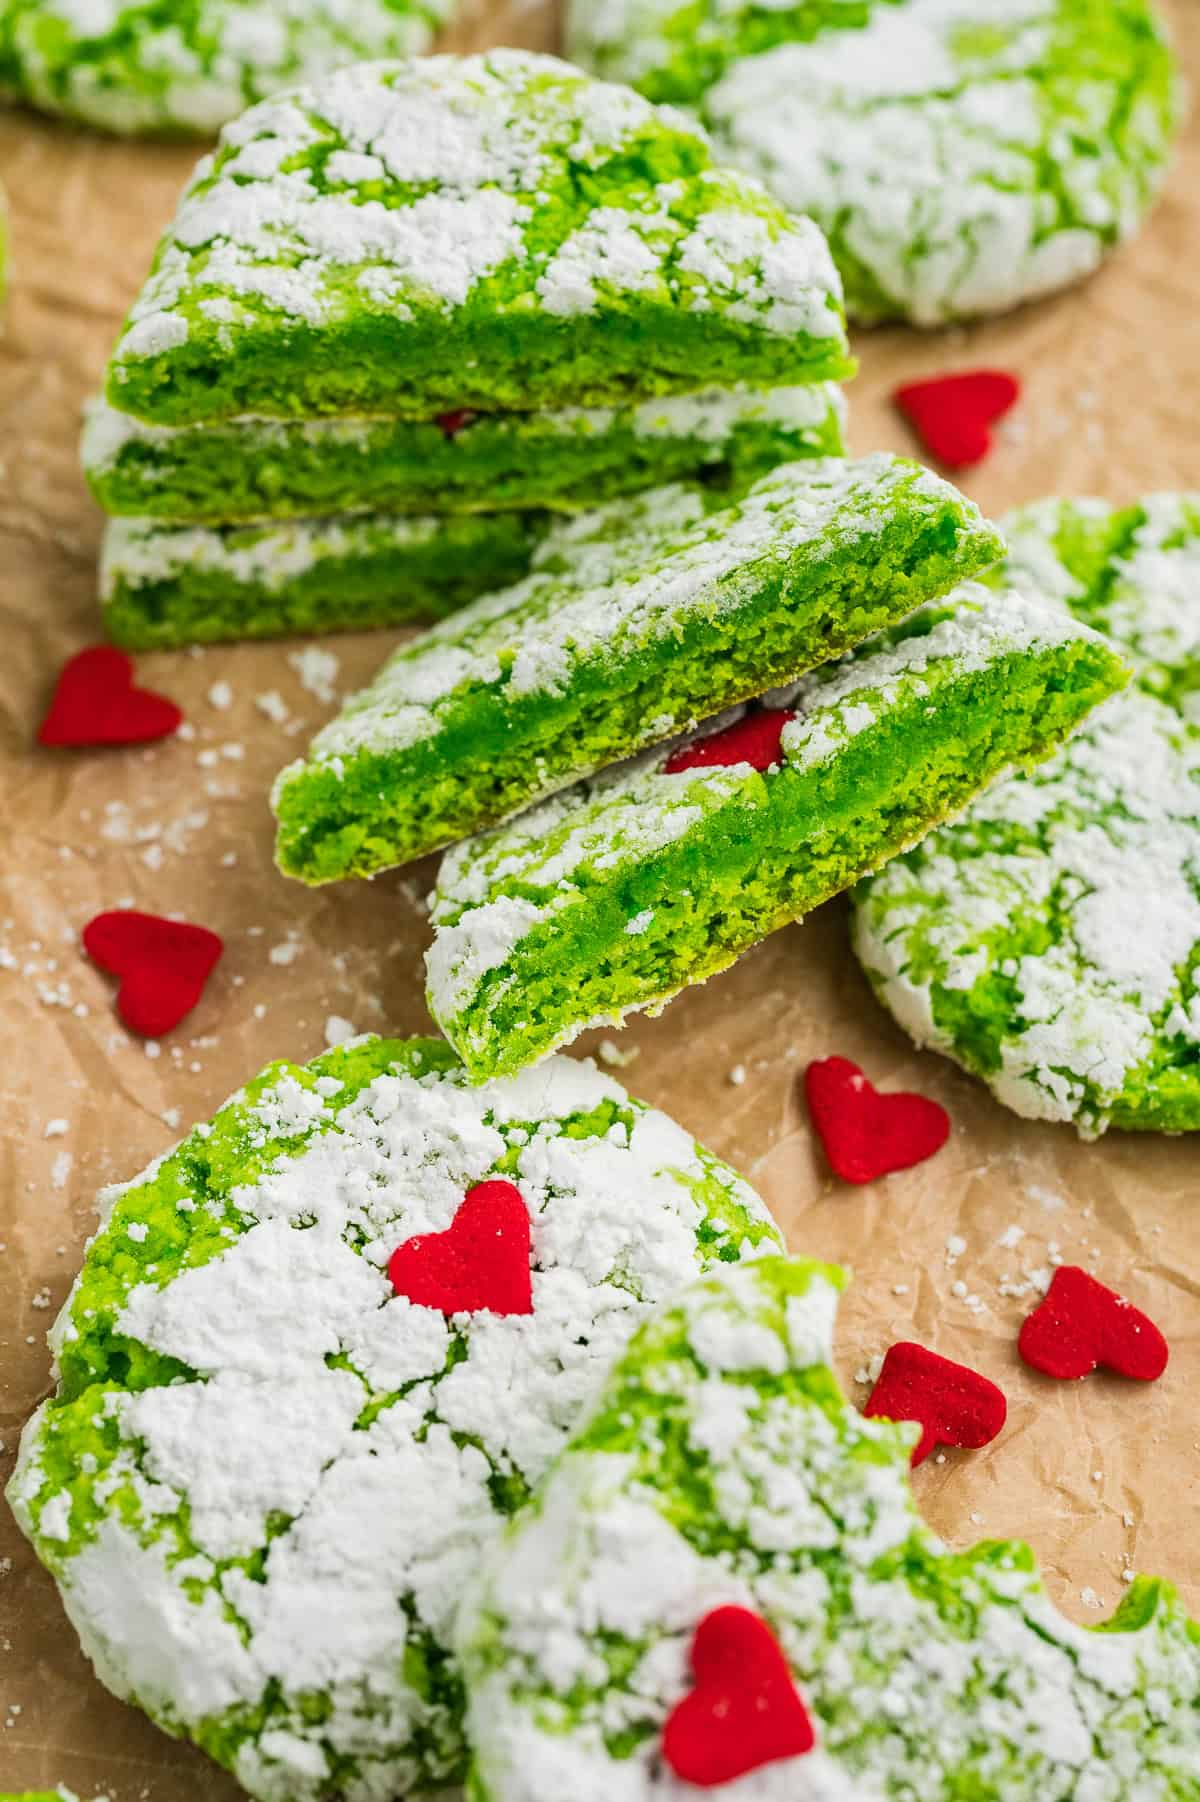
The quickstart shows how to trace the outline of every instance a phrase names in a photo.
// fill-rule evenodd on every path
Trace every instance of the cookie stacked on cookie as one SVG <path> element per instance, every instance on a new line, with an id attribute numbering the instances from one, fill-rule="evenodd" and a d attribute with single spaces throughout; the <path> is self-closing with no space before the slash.
<path id="1" fill-rule="evenodd" d="M 677 115 L 547 57 L 502 50 L 481 56 L 360 65 L 256 106 L 227 128 L 214 155 L 200 163 L 121 338 L 85 433 L 84 464 L 97 497 L 112 517 L 103 564 L 109 632 L 129 646 L 331 629 L 437 615 L 524 573 L 552 515 L 685 476 L 734 489 L 782 461 L 841 451 L 840 379 L 850 372 L 838 280 L 821 232 L 715 161 L 705 136 Z"/>

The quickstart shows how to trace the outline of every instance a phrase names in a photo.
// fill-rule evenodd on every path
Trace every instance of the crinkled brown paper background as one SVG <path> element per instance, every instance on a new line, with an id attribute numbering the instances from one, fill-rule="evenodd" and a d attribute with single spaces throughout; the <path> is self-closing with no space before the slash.
<path id="1" fill-rule="evenodd" d="M 0 174 L 12 207 L 12 288 L 0 350 L 0 1009 L 0 1482 L 9 1474 L 21 1424 L 48 1384 L 44 1334 L 76 1271 L 99 1185 L 132 1174 L 271 1058 L 320 1052 L 329 1016 L 401 1034 L 428 1030 L 420 976 L 430 872 L 310 893 L 273 872 L 267 784 L 333 705 L 302 682 L 289 644 L 145 657 L 142 675 L 185 705 L 189 735 L 156 749 L 77 754 L 32 751 L 34 729 L 60 661 L 98 635 L 93 572 L 101 522 L 76 469 L 77 421 L 195 155 L 186 149 L 114 144 L 15 113 L 0 116 Z M 940 1058 L 917 1055 L 874 1003 L 849 951 L 841 904 L 763 945 L 733 971 L 623 1034 L 629 1087 L 674 1114 L 760 1186 L 798 1251 L 848 1262 L 859 1277 L 840 1321 L 839 1365 L 847 1382 L 895 1338 L 913 1336 L 999 1380 L 1010 1397 L 1009 1427 L 991 1448 L 926 1464 L 915 1481 L 925 1515 L 954 1544 L 1013 1533 L 1033 1539 L 1055 1595 L 1075 1618 L 1097 1621 L 1117 1604 L 1128 1568 L 1172 1575 L 1200 1614 L 1200 1542 L 1193 1511 L 1200 1466 L 1200 1159 L 1192 1142 L 1116 1136 L 1087 1147 L 1067 1128 L 1021 1123 Z M 1200 134 L 1192 130 L 1162 204 L 1142 237 L 1086 287 L 997 323 L 931 337 L 895 331 L 861 337 L 862 373 L 852 393 L 855 448 L 912 448 L 886 397 L 898 379 L 987 362 L 1019 372 L 1026 399 L 969 489 L 992 512 L 1047 493 L 1097 493 L 1123 503 L 1152 488 L 1199 486 L 1200 337 L 1194 318 L 1200 243 Z M 233 1781 L 104 1692 L 77 1649 L 52 1587 L 0 1506 L 0 1790 L 61 1782 L 123 1802 L 231 1802 Z M 1022 1369 L 1014 1343 L 1030 1298 L 1002 1292 L 1058 1259 L 1085 1264 L 1152 1312 L 1173 1346 L 1168 1375 L 1149 1389 L 1104 1378 L 1059 1387 Z M 160 1048 L 131 1039 L 113 1015 L 111 984 L 81 957 L 77 934 L 93 913 L 127 898 L 154 912 L 178 910 L 224 934 L 228 952 L 195 1015 Z M 857 1059 L 877 1082 L 938 1096 L 955 1121 L 951 1145 L 925 1167 L 855 1191 L 832 1182 L 814 1146 L 797 1087 L 807 1060 L 835 1052 Z M 551 45 L 554 19 L 541 0 L 481 8 L 458 42 Z M 383 658 L 387 636 L 331 639 L 338 692 L 357 686 Z M 1178 0 L 1177 33 L 1195 83 L 1200 77 L 1200 5 Z M 274 690 L 288 710 L 279 724 L 256 701 Z"/>

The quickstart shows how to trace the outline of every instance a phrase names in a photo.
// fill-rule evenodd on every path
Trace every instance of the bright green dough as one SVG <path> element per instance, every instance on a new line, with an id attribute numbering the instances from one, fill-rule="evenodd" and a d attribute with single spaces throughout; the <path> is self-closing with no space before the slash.
<path id="1" fill-rule="evenodd" d="M 1005 522 L 1013 556 L 996 579 L 1052 598 L 1060 607 L 1110 635 L 1135 668 L 1136 688 L 1103 708 L 1063 752 L 1040 769 L 996 787 L 964 817 L 864 884 L 855 896 L 855 948 L 883 1003 L 919 1043 L 942 1051 L 982 1078 L 1004 1104 L 1026 1117 L 1072 1122 L 1089 1138 L 1108 1128 L 1178 1132 L 1200 1130 L 1200 568 L 1200 495 L 1162 494 L 1122 510 L 1098 501 L 1048 501 L 1023 510 Z"/>
<path id="2" fill-rule="evenodd" d="M 549 516 L 511 512 L 434 517 L 377 514 L 227 527 L 174 526 L 150 518 L 111 521 L 105 536 L 101 570 L 103 621 L 108 638 L 129 649 L 170 648 L 187 644 L 354 630 L 437 620 L 465 605 L 498 582 L 515 582 L 528 572 L 538 543 L 550 527 Z"/>
<path id="3" fill-rule="evenodd" d="M 662 1113 L 638 1103 L 593 1064 L 558 1058 L 531 1079 L 473 1089 L 442 1041 L 360 1039 L 305 1065 L 275 1063 L 141 1177 L 101 1196 L 102 1221 L 54 1334 L 59 1388 L 28 1424 L 8 1496 L 103 1681 L 174 1734 L 197 1743 L 263 1802 L 388 1802 L 446 1792 L 464 1773 L 463 1692 L 450 1641 L 458 1600 L 484 1549 L 542 1475 L 638 1324 L 704 1271 L 780 1249 L 780 1235 L 753 1189 Z M 532 1312 L 507 1314 L 481 1307 L 451 1314 L 394 1292 L 386 1273 L 393 1251 L 413 1238 L 448 1231 L 471 1189 L 496 1180 L 516 1187 L 530 1218 Z"/>
<path id="4" fill-rule="evenodd" d="M 313 884 L 399 865 L 516 812 L 538 798 L 816 665 L 994 561 L 1002 541 L 958 491 L 912 462 L 880 454 L 860 460 L 832 459 L 784 464 L 735 499 L 686 484 L 656 489 L 562 523 L 541 543 L 526 581 L 483 598 L 399 651 L 276 783 L 277 855 L 283 871 Z"/>
<path id="5" fill-rule="evenodd" d="M 838 387 L 821 383 L 774 390 L 716 390 L 630 403 L 618 408 L 447 416 L 444 422 L 381 418 L 296 421 L 249 419 L 178 428 L 149 426 L 100 402 L 90 410 L 83 445 L 84 469 L 97 502 L 111 515 L 153 517 L 174 522 L 231 522 L 378 510 L 406 513 L 445 513 L 544 508 L 572 511 L 667 481 L 696 477 L 742 485 L 776 465 L 799 457 L 842 454 L 845 403 Z"/>
<path id="6" fill-rule="evenodd" d="M 86 0 L 0 0 L 0 93 L 115 133 L 208 137 L 251 104 L 287 85 L 312 80 L 338 67 L 368 58 L 410 55 L 427 50 L 438 26 L 450 16 L 453 0 L 303 0 Z"/>
<path id="7" fill-rule="evenodd" d="M 863 323 L 905 318 L 923 327 L 1000 311 L 1080 280 L 1138 228 L 1161 185 L 1182 108 L 1182 86 L 1165 30 L 1149 0 L 879 0 L 852 8 L 771 7 L 703 0 L 681 9 L 670 0 L 620 0 L 599 14 L 615 38 L 622 10 L 629 18 L 626 56 L 601 55 L 599 67 L 631 76 L 650 93 L 688 91 L 721 154 L 760 177 L 788 208 L 811 215 L 825 231 L 845 285 L 848 312 Z M 578 54 L 586 61 L 588 27 L 582 24 Z M 644 13 L 666 22 L 643 30 Z"/>
<path id="8" fill-rule="evenodd" d="M 802 682 L 787 704 L 796 716 L 783 728 L 780 763 L 761 774 L 748 764 L 669 770 L 670 745 L 554 798 L 508 825 L 453 849 L 442 864 L 434 900 L 435 943 L 428 957 L 430 1010 L 477 1080 L 527 1065 L 599 1020 L 616 1022 L 633 1010 L 659 1011 L 680 989 L 715 975 L 766 935 L 817 907 L 959 810 L 1001 771 L 1046 757 L 1094 706 L 1122 684 L 1125 670 L 1103 640 L 1043 606 L 972 585 Z"/>
<path id="9" fill-rule="evenodd" d="M 703 1795 L 745 1802 L 1161 1802 L 1193 1802 L 1200 1786 L 1200 1632 L 1167 1582 L 1139 1577 L 1110 1621 L 1095 1629 L 1073 1625 L 1054 1608 L 1026 1544 L 991 1541 L 959 1554 L 938 1541 L 918 1516 L 907 1463 L 919 1429 L 861 1417 L 843 1395 L 832 1365 L 835 1316 L 846 1276 L 833 1267 L 772 1257 L 698 1282 L 641 1329 L 533 1502 L 496 1546 L 467 1598 L 459 1630 L 475 1756 L 469 1802 L 678 1802 Z M 776 1634 L 817 1734 L 812 1752 L 754 1769 L 734 1783 L 704 1792 L 671 1777 L 660 1756 L 664 1723 L 692 1687 L 687 1657 L 699 1622 L 726 1604 L 753 1610 Z"/>
<path id="10" fill-rule="evenodd" d="M 226 128 L 216 154 L 199 165 L 111 359 L 106 390 L 111 404 L 155 424 L 185 424 L 255 414 L 292 418 L 383 413 L 425 419 L 466 408 L 496 411 L 597 404 L 744 383 L 768 387 L 839 378 L 850 372 L 838 280 L 822 235 L 810 221 L 792 218 L 755 181 L 716 165 L 707 139 L 679 115 L 547 57 L 500 49 L 481 56 L 362 64 L 263 103 Z"/>

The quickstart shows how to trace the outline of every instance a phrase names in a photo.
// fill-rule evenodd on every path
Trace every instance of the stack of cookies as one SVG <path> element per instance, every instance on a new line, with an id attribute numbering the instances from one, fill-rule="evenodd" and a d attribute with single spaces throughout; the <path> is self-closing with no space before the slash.
<path id="1" fill-rule="evenodd" d="M 84 464 L 95 495 L 110 516 L 102 583 L 110 635 L 129 648 L 386 624 L 439 615 L 526 573 L 553 515 L 685 477 L 732 492 L 779 463 L 842 451 L 840 379 L 850 373 L 839 284 L 821 232 L 773 202 L 754 181 L 716 167 L 704 135 L 672 112 L 543 57 L 502 50 L 484 56 L 359 65 L 255 107 L 226 129 L 216 153 L 200 164 L 120 341 L 85 433 Z"/>
<path id="2" fill-rule="evenodd" d="M 1125 677 L 1119 656 L 1085 623 L 1028 595 L 974 583 L 1004 555 L 1003 539 L 951 485 L 904 458 L 841 455 L 839 379 L 850 370 L 839 282 L 822 233 L 747 178 L 714 166 L 706 138 L 669 109 L 547 58 L 503 50 L 483 57 L 362 66 L 250 110 L 197 172 L 112 359 L 107 400 L 92 413 L 85 457 L 98 495 L 114 514 L 104 563 L 109 632 L 126 645 L 168 644 L 444 616 L 401 648 L 274 786 L 280 868 L 307 884 L 374 875 L 450 846 L 434 898 L 428 1004 L 474 1082 L 519 1072 L 595 1024 L 663 1004 L 920 840 L 1004 771 L 1045 758 Z"/>

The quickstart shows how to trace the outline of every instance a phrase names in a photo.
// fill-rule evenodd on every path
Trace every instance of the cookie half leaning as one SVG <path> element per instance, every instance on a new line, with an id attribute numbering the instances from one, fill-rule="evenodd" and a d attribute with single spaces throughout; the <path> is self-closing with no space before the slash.
<path id="1" fill-rule="evenodd" d="M 422 420 L 462 409 L 497 411 L 597 404 L 744 382 L 766 387 L 840 378 L 850 372 L 838 279 L 819 229 L 790 215 L 752 179 L 716 165 L 706 137 L 680 116 L 547 57 L 503 49 L 479 56 L 361 65 L 259 105 L 225 129 L 216 153 L 200 163 L 110 362 L 107 390 L 111 404 L 155 424 L 183 424 L 254 414 L 288 417 L 403 413 Z"/>
<path id="2" fill-rule="evenodd" d="M 816 460 L 780 466 L 735 501 L 692 484 L 656 489 L 565 522 L 539 545 L 533 573 L 518 586 L 486 597 L 397 652 L 377 677 L 314 741 L 306 758 L 282 772 L 273 795 L 281 869 L 310 883 L 362 875 L 414 858 L 517 811 L 535 799 L 817 664 L 997 558 L 1001 539 L 957 491 L 916 464 L 881 453 L 868 458 Z"/>
<path id="3" fill-rule="evenodd" d="M 208 136 L 251 104 L 288 85 L 312 80 L 338 67 L 370 58 L 410 56 L 428 49 L 437 28 L 449 18 L 454 0 L 358 0 L 349 8 L 340 0 L 180 0 L 87 0 L 0 0 L 0 92 L 46 111 L 124 135 Z"/>
<path id="4" fill-rule="evenodd" d="M 572 511 L 673 480 L 701 477 L 743 485 L 781 462 L 842 453 L 846 403 L 835 384 L 818 383 L 781 389 L 718 389 L 607 408 L 574 408 L 518 413 L 457 413 L 426 421 L 380 418 L 291 421 L 253 418 L 181 428 L 150 426 L 99 401 L 90 409 L 82 447 L 84 470 L 95 498 L 108 514 L 184 523 L 229 523 L 358 512 L 447 513 L 551 508 Z"/>
<path id="5" fill-rule="evenodd" d="M 1074 1122 L 1088 1137 L 1112 1127 L 1178 1132 L 1200 1130 L 1200 562 L 1200 495 L 1165 495 L 1122 510 L 1098 501 L 1050 501 L 1019 512 L 1006 521 L 1013 554 L 1001 580 L 1053 596 L 1062 608 L 1108 633 L 1134 666 L 1136 687 L 1100 710 L 1071 743 L 1044 767 L 999 785 L 954 825 L 943 829 L 861 887 L 855 897 L 855 948 L 883 1003 L 918 1042 L 945 1053 L 982 1078 L 1003 1103 L 1026 1117 Z"/>
<path id="6" fill-rule="evenodd" d="M 195 1740 L 263 1802 L 382 1802 L 451 1785 L 463 1776 L 462 1685 L 449 1640 L 454 1613 L 483 1548 L 544 1472 L 636 1325 L 705 1268 L 777 1248 L 779 1236 L 753 1190 L 663 1115 L 638 1104 L 592 1066 L 559 1059 L 532 1078 L 475 1090 L 441 1042 L 363 1040 L 303 1066 L 275 1065 L 137 1181 L 104 1197 L 104 1218 L 54 1335 L 60 1387 L 29 1424 L 9 1496 L 103 1681 L 174 1733 Z"/>
<path id="7" fill-rule="evenodd" d="M 116 519 L 106 529 L 101 557 L 100 588 L 105 633 L 116 643 L 130 649 L 165 648 L 195 643 L 365 629 L 442 618 L 502 582 L 516 582 L 529 571 L 536 548 L 552 524 L 548 514 L 504 513 L 429 516 L 375 513 L 224 527 L 178 526 L 152 519 Z"/>
<path id="8" fill-rule="evenodd" d="M 663 748 L 557 796 L 504 827 L 455 847 L 444 859 L 434 901 L 435 940 L 429 956 L 429 1008 L 477 1080 L 527 1064 L 597 1023 L 664 1006 L 680 989 L 716 974 L 768 934 L 810 912 L 956 812 L 1003 770 L 1047 756 L 1090 710 L 1124 682 L 1124 668 L 1105 640 L 1044 606 L 971 585 L 730 724 Z"/>
<path id="9" fill-rule="evenodd" d="M 833 1368 L 833 1326 L 844 1274 L 824 1265 L 773 1258 L 699 1282 L 642 1328 L 531 1506 L 495 1548 L 459 1623 L 474 1755 L 471 1802 L 670 1802 L 706 1795 L 741 1802 L 1036 1802 L 1088 1796 L 1110 1802 L 1178 1802 L 1195 1794 L 1200 1718 L 1200 1636 L 1170 1585 L 1141 1577 L 1102 1629 L 1077 1627 L 1054 1609 L 1027 1545 L 993 1541 L 959 1553 L 942 1546 L 919 1519 L 907 1467 L 920 1428 L 862 1418 L 843 1396 Z M 689 1775 L 698 1752 L 718 1778 Z M 692 1674 L 703 1630 L 712 1656 Z"/>

